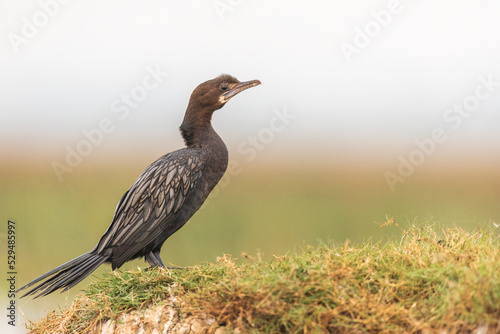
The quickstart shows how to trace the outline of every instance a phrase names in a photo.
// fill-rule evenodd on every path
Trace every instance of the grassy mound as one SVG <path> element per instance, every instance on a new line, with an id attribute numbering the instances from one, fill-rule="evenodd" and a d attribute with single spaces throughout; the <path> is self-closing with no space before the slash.
<path id="1" fill-rule="evenodd" d="M 500 331 L 500 246 L 498 233 L 490 230 L 467 232 L 458 228 L 446 229 L 431 225 L 403 230 L 401 239 L 382 243 L 366 242 L 361 244 L 325 245 L 313 247 L 266 262 L 246 255 L 244 261 L 234 261 L 226 255 L 215 262 L 183 270 L 157 270 L 125 272 L 111 272 L 89 286 L 87 291 L 66 309 L 52 312 L 38 322 L 28 324 L 34 333 L 58 332 L 63 333 L 84 333 L 99 330 L 105 321 L 119 319 L 122 315 L 162 306 L 164 311 L 174 313 L 177 320 L 182 322 L 194 317 L 209 319 L 202 331 L 213 332 L 221 326 L 229 331 L 305 333 L 313 332 L 352 333 L 372 332 L 383 333 L 397 333 L 436 332 L 445 329 L 449 332 L 471 332 L 481 327 L 486 333 Z M 160 332 L 172 325 L 172 317 L 167 319 L 160 314 L 146 332 L 156 329 Z"/>

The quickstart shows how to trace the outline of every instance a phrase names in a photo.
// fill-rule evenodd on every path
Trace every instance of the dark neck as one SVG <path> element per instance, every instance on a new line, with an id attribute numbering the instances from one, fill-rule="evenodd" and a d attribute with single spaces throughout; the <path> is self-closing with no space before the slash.
<path id="1" fill-rule="evenodd" d="M 203 110 L 195 109 L 190 106 L 188 106 L 183 122 L 180 127 L 181 134 L 184 140 L 187 147 L 201 147 L 205 142 L 209 142 L 214 136 L 218 137 L 211 125 L 211 118 L 213 111 L 207 110 Z"/>

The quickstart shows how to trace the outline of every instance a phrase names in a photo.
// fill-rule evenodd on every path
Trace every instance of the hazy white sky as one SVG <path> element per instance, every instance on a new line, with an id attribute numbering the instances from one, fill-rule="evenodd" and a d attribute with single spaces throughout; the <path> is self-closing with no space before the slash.
<path id="1" fill-rule="evenodd" d="M 457 151 L 467 148 L 498 151 L 500 115 L 500 4 L 497 0 L 445 1 L 367 1 L 267 1 L 245 0 L 195 1 L 70 0 L 0 0 L 0 107 L 2 118 L 0 125 L 2 150 L 19 146 L 23 149 L 45 151 L 62 156 L 66 146 L 76 146 L 84 137 L 82 131 L 97 128 L 104 118 L 110 120 L 112 128 L 99 145 L 102 151 L 138 141 L 136 149 L 150 144 L 170 148 L 182 146 L 178 131 L 189 96 L 196 85 L 221 73 L 230 73 L 241 80 L 260 79 L 263 85 L 240 94 L 214 116 L 214 126 L 231 148 L 271 127 L 277 111 L 295 116 L 273 128 L 273 146 L 283 148 L 289 143 L 303 143 L 336 149 L 352 147 L 399 152 L 411 149 L 416 139 L 429 138 L 434 128 L 441 128 L 448 136 L 447 145 Z M 471 111 L 458 111 L 465 102 Z M 133 97 L 128 106 L 123 94 Z"/>

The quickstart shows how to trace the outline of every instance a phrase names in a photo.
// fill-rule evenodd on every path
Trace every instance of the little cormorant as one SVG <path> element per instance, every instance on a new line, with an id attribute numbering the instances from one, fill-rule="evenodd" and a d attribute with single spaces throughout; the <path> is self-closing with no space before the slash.
<path id="1" fill-rule="evenodd" d="M 137 180 L 123 196 L 116 207 L 112 222 L 95 247 L 90 251 L 50 271 L 25 285 L 18 290 L 22 290 L 42 281 L 22 296 L 37 294 L 37 297 L 44 296 L 62 288 L 66 291 L 76 285 L 103 263 L 111 263 L 113 270 L 120 267 L 126 262 L 142 256 L 153 267 L 165 267 L 159 255 L 161 248 L 166 239 L 182 227 L 201 206 L 226 171 L 228 160 L 228 152 L 224 143 L 212 127 L 211 122 L 212 114 L 223 106 L 233 97 L 244 90 L 262 84 L 257 80 L 241 82 L 229 75 L 223 75 L 200 84 L 192 93 L 180 130 L 187 147 L 164 155 L 147 167 Z"/>

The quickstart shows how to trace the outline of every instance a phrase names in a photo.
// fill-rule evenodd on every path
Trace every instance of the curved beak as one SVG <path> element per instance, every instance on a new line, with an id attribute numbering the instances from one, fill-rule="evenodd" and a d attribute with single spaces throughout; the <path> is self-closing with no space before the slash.
<path id="1" fill-rule="evenodd" d="M 261 84 L 262 83 L 258 80 L 254 80 L 250 81 L 247 81 L 236 84 L 233 88 L 226 92 L 222 94 L 222 101 L 220 102 L 226 102 L 233 97 L 243 91 L 249 88 L 251 88 Z"/>

